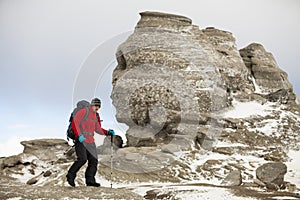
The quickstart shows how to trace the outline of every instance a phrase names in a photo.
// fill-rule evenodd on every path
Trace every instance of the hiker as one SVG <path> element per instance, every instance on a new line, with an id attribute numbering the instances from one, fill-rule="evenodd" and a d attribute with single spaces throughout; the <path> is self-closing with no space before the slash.
<path id="1" fill-rule="evenodd" d="M 114 136 L 115 134 L 113 130 L 106 130 L 101 127 L 101 123 L 99 115 L 97 112 L 101 106 L 101 101 L 97 98 L 92 99 L 90 106 L 89 103 L 85 101 L 87 104 L 87 106 L 77 111 L 73 117 L 71 126 L 74 131 L 75 135 L 74 140 L 75 144 L 75 148 L 77 159 L 70 168 L 67 174 L 67 181 L 71 186 L 75 187 L 75 182 L 76 174 L 84 164 L 88 161 L 88 165 L 86 169 L 85 174 L 86 185 L 89 186 L 99 187 L 101 185 L 95 181 L 95 176 L 97 169 L 98 159 L 96 146 L 94 140 L 94 132 L 104 135 L 109 136 Z"/>

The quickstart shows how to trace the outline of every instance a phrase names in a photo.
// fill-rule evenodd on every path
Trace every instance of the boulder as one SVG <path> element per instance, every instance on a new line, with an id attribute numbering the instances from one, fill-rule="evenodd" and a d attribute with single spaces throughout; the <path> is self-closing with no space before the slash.
<path id="1" fill-rule="evenodd" d="M 26 183 L 26 184 L 31 185 L 33 185 L 39 181 L 34 177 L 34 178 L 29 179 Z"/>
<path id="2" fill-rule="evenodd" d="M 273 183 L 273 184 L 269 184 L 270 188 L 274 183 L 275 184 L 280 187 L 284 182 L 284 175 L 285 175 L 287 171 L 287 167 L 284 163 L 280 163 L 279 162 L 275 163 L 268 163 L 264 164 L 256 169 L 256 176 L 258 179 L 266 184 L 269 183 Z"/>
<path id="3" fill-rule="evenodd" d="M 43 173 L 44 178 L 45 177 L 47 177 L 51 176 L 52 172 L 49 170 L 47 170 L 47 171 Z"/>
<path id="4" fill-rule="evenodd" d="M 239 170 L 235 170 L 231 172 L 225 177 L 225 178 L 222 182 L 221 184 L 227 186 L 240 186 L 242 183 L 242 178 L 241 171 Z"/>

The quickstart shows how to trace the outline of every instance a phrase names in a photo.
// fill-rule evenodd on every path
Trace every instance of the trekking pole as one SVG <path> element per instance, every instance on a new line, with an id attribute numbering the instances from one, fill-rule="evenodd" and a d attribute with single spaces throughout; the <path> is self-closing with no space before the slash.
<path id="1" fill-rule="evenodd" d="M 110 165 L 111 163 L 110 170 L 110 175 L 111 187 L 112 189 L 112 175 L 113 171 L 112 173 L 113 163 L 113 137 L 111 134 L 111 161 Z"/>

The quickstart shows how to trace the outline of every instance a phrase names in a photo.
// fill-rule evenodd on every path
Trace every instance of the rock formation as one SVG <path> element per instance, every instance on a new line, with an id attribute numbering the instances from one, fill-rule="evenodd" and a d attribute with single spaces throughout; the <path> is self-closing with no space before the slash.
<path id="1" fill-rule="evenodd" d="M 185 135 L 190 144 L 194 141 L 199 128 L 210 123 L 210 118 L 215 111 L 219 111 L 230 106 L 233 95 L 238 92 L 248 97 L 250 93 L 255 93 L 268 100 L 279 100 L 284 103 L 296 101 L 292 87 L 287 78 L 287 74 L 278 67 L 271 53 L 266 52 L 261 44 L 252 44 L 239 51 L 236 46 L 234 38 L 231 33 L 210 27 L 202 30 L 192 24 L 191 20 L 185 17 L 176 15 L 151 12 L 143 12 L 133 34 L 123 43 L 119 47 L 116 54 L 118 64 L 113 74 L 113 87 L 112 99 L 117 111 L 116 117 L 119 122 L 128 124 L 129 128 L 126 134 L 128 146 L 155 146 L 159 143 L 168 143 L 179 135 Z"/>
<path id="2" fill-rule="evenodd" d="M 143 12 L 134 32 L 117 48 L 116 57 L 118 64 L 113 73 L 113 89 L 111 97 L 116 110 L 116 118 L 120 122 L 130 126 L 126 133 L 127 141 L 127 148 L 118 150 L 115 156 L 117 165 L 115 173 L 122 172 L 136 173 L 130 178 L 167 181 L 192 180 L 211 177 L 224 179 L 232 171 L 240 170 L 244 180 L 253 180 L 255 170 L 245 166 L 248 161 L 233 157 L 237 154 L 251 156 L 268 161 L 284 162 L 288 160 L 286 149 L 298 149 L 300 124 L 299 115 L 299 105 L 295 102 L 296 96 L 285 72 L 280 69 L 271 53 L 267 52 L 262 45 L 254 43 L 238 51 L 233 35 L 229 32 L 210 27 L 202 29 L 192 23 L 192 20 L 186 17 L 171 14 L 152 12 Z M 262 112 L 243 117 L 229 115 L 230 110 L 238 109 L 243 105 L 247 107 L 262 107 Z M 182 152 L 198 149 L 213 152 L 210 160 L 197 166 L 193 164 L 196 159 L 201 160 L 201 155 L 187 155 Z M 214 161 L 213 156 L 221 154 L 227 158 Z M 100 161 L 103 166 L 109 166 L 109 158 Z M 217 175 L 225 168 L 225 174 Z M 257 163 L 253 164 L 252 168 L 258 167 Z M 244 109 L 236 112 L 244 113 Z M 130 165 L 130 172 L 126 169 Z M 167 173 L 169 176 L 160 176 Z M 191 174 L 187 176 L 183 172 Z"/>

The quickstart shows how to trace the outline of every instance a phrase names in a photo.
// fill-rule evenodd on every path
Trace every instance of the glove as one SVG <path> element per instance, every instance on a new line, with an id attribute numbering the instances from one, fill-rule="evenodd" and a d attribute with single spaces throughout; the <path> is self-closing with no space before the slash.
<path id="1" fill-rule="evenodd" d="M 115 136 L 115 134 L 114 130 L 110 129 L 107 131 L 107 134 L 110 136 Z"/>
<path id="2" fill-rule="evenodd" d="M 81 144 L 86 138 L 81 134 L 80 136 L 79 134 L 78 140 Z"/>

